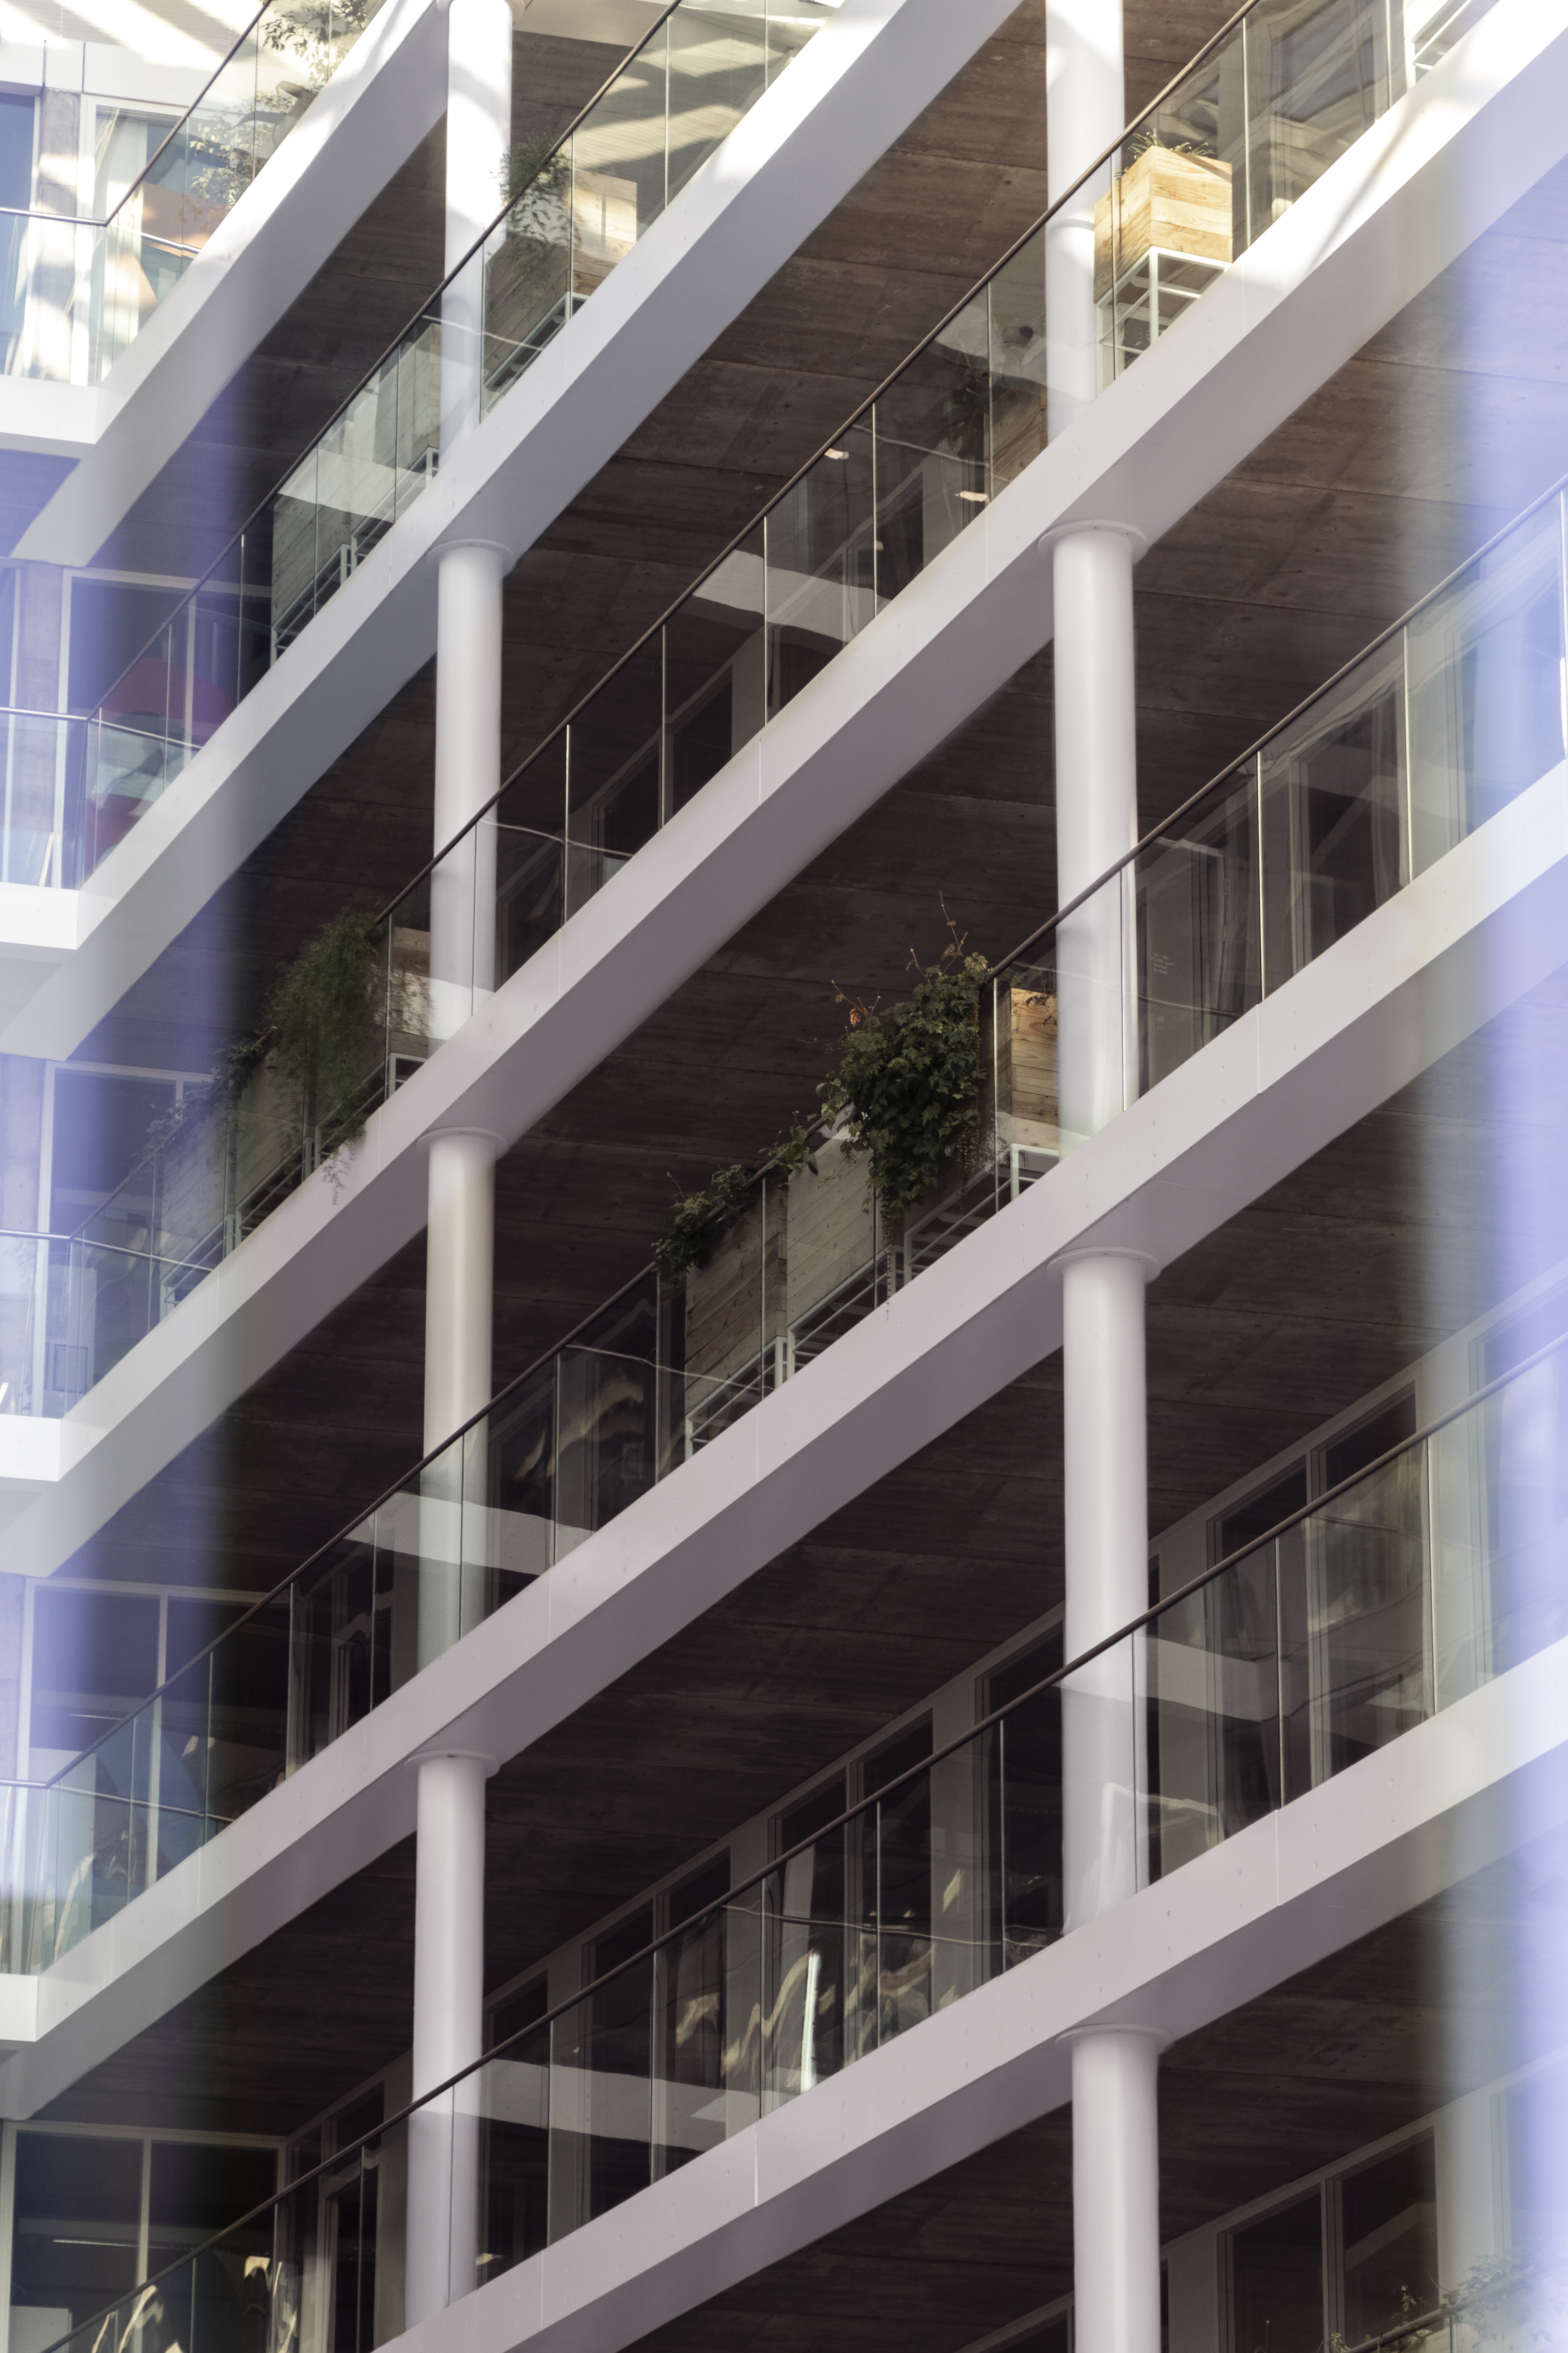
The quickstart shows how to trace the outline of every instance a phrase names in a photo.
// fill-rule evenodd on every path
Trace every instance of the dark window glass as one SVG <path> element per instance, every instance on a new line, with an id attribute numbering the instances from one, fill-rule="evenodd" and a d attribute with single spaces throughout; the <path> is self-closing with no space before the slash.
<path id="1" fill-rule="evenodd" d="M 490 2047 L 496 2046 L 544 2017 L 549 2008 L 548 1981 L 546 1975 L 542 1975 L 497 2002 L 491 2017 Z"/>
<path id="2" fill-rule="evenodd" d="M 1415 1394 L 1412 1389 L 1393 1399 L 1363 1422 L 1331 1441 L 1322 1451 L 1322 1486 L 1330 1489 L 1414 1436 L 1416 1425 Z"/>
<path id="3" fill-rule="evenodd" d="M 668 1902 L 669 1927 L 674 1928 L 683 1925 L 709 1907 L 721 1901 L 730 1891 L 731 1876 L 730 1856 L 727 1852 L 711 1859 L 669 1892 Z"/>
<path id="4" fill-rule="evenodd" d="M 1023 2336 L 1009 2341 L 1007 2353 L 1071 2353 L 1070 2314 L 1062 2313 L 1044 2321 Z"/>
<path id="5" fill-rule="evenodd" d="M 224 2231 L 276 2194 L 277 2163 L 273 2150 L 175 2142 L 153 2142 L 150 2160 L 148 2274 L 153 2276 L 207 2238 Z"/>
<path id="6" fill-rule="evenodd" d="M 78 1754 L 129 1714 L 157 1684 L 159 1606 L 156 1598 L 89 1592 L 44 1584 L 35 1591 L 30 1747 L 35 1752 Z"/>
<path id="7" fill-rule="evenodd" d="M 844 1775 L 840 1774 L 820 1786 L 778 1818 L 776 1827 L 776 1852 L 784 1853 L 812 1837 L 845 1813 L 847 1801 Z"/>
<path id="8" fill-rule="evenodd" d="M 1433 2310 L 1438 2303 L 1435 2164 L 1434 2142 L 1424 2138 L 1345 2177 L 1340 2184 L 1343 2258 L 1343 2334 L 1352 2346 L 1394 2327 L 1405 2315 Z"/>
<path id="9" fill-rule="evenodd" d="M 1062 1630 L 1059 1624 L 993 1671 L 985 1683 L 985 1714 L 1005 1707 L 1063 1665 Z"/>
<path id="10" fill-rule="evenodd" d="M 12 2283 L 12 2340 L 42 2346 L 65 2334 L 136 2284 L 142 2151 L 141 2142 L 22 2131 L 17 2135 Z"/>
<path id="11" fill-rule="evenodd" d="M 930 1757 L 932 1745 L 931 1721 L 929 1717 L 896 1735 L 865 1757 L 861 1767 L 863 1794 L 868 1798 L 882 1790 L 900 1776 Z"/>
<path id="12" fill-rule="evenodd" d="M 226 1603 L 201 1597 L 171 1597 L 167 1604 L 165 1678 L 171 1678 L 229 1629 L 245 1614 L 245 1605 Z"/>
<path id="13" fill-rule="evenodd" d="M 1306 1464 L 1301 1461 L 1211 1523 L 1211 1560 L 1219 1561 L 1247 1549 L 1277 1525 L 1305 1507 L 1308 1501 Z"/>
<path id="14" fill-rule="evenodd" d="M 1231 2353 L 1316 2353 L 1324 2337 L 1321 2268 L 1321 2200 L 1317 2190 L 1234 2233 L 1229 2240 L 1232 2306 Z"/>
<path id="15" fill-rule="evenodd" d="M 643 1950 L 651 1943 L 653 1932 L 652 1906 L 650 1903 L 640 1906 L 625 1919 L 595 1939 L 589 1949 L 588 1979 L 595 1979 Z"/>

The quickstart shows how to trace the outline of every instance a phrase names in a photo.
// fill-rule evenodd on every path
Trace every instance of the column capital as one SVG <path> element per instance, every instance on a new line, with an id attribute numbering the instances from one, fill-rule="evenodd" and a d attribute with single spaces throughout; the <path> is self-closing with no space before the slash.
<path id="1" fill-rule="evenodd" d="M 1065 522 L 1054 526 L 1040 536 L 1037 543 L 1037 551 L 1047 557 L 1061 542 L 1090 535 L 1121 537 L 1131 543 L 1134 563 L 1146 553 L 1150 543 L 1146 534 L 1137 526 L 1116 519 L 1094 517 Z"/>
<path id="2" fill-rule="evenodd" d="M 424 562 L 438 570 L 444 558 L 455 554 L 471 551 L 493 553 L 500 559 L 503 568 L 509 568 L 518 561 L 518 552 L 510 543 L 477 536 L 444 539 L 426 553 Z"/>
<path id="3" fill-rule="evenodd" d="M 1059 2044 L 1070 2047 L 1111 2037 L 1152 2043 L 1158 2054 L 1168 2048 L 1175 2039 L 1171 2031 L 1133 2021 L 1108 2021 L 1097 2024 L 1076 2027 L 1058 2034 L 1055 2039 Z"/>
<path id="4" fill-rule="evenodd" d="M 1087 1245 L 1059 1252 L 1051 1261 L 1052 1269 L 1064 1269 L 1077 1263 L 1107 1259 L 1131 1261 L 1143 1267 L 1145 1282 L 1153 1281 L 1163 1270 L 1162 1261 L 1152 1253 L 1134 1246 L 1110 1245 L 1100 1247 Z"/>
<path id="5" fill-rule="evenodd" d="M 402 1760 L 405 1768 L 416 1769 L 430 1763 L 447 1761 L 469 1762 L 483 1765 L 487 1777 L 499 1771 L 500 1760 L 494 1754 L 476 1749 L 436 1745 L 416 1751 Z"/>

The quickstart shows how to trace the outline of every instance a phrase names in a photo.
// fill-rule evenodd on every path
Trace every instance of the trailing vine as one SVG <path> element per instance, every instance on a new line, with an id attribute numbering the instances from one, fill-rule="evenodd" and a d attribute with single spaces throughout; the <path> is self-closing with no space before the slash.
<path id="1" fill-rule="evenodd" d="M 653 1255 L 658 1272 L 668 1281 L 706 1265 L 722 1222 L 744 1208 L 754 1185 L 764 1173 L 785 1173 L 805 1167 L 816 1170 L 815 1148 L 810 1130 L 798 1126 L 768 1157 L 762 1166 L 750 1172 L 740 1163 L 716 1170 L 704 1187 L 677 1199 L 664 1230 L 654 1247 Z"/>
<path id="2" fill-rule="evenodd" d="M 668 1280 L 705 1265 L 721 1226 L 745 1206 L 761 1174 L 816 1166 L 816 1153 L 826 1134 L 835 1133 L 847 1154 L 867 1156 L 869 1182 L 887 1219 L 900 1219 L 929 1197 L 955 1161 L 967 1168 L 979 1148 L 982 1083 L 978 1013 L 979 993 L 994 976 L 984 956 L 964 954 L 964 941 L 954 933 L 940 958 L 920 974 L 908 997 L 885 1010 L 838 996 L 850 1009 L 836 1070 L 818 1085 L 819 1118 L 813 1128 L 799 1126 L 752 1172 L 738 1163 L 717 1170 L 704 1187 L 678 1199 L 653 1251 L 657 1271 Z"/>
<path id="3" fill-rule="evenodd" d="M 889 1219 L 903 1216 L 933 1191 L 949 1164 L 972 1162 L 978 1144 L 982 1075 L 979 1045 L 978 997 L 992 975 L 984 956 L 964 955 L 963 941 L 954 936 L 937 963 L 924 968 L 909 997 L 885 1012 L 853 1003 L 837 1071 L 817 1089 L 824 1117 L 838 1124 L 847 1151 L 868 1156 L 869 1181 Z"/>
<path id="4" fill-rule="evenodd" d="M 377 1058 L 380 1030 L 374 983 L 384 953 L 384 929 L 374 909 L 349 906 L 329 921 L 280 973 L 267 1005 L 269 1031 L 279 1073 L 298 1091 L 305 1124 L 331 1122 L 331 1143 L 333 1153 L 358 1140 L 368 1115 L 363 1084 Z"/>

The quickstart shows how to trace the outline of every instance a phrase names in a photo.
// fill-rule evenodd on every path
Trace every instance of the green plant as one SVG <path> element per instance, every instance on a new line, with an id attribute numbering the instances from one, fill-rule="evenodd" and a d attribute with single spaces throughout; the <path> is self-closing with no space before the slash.
<path id="1" fill-rule="evenodd" d="M 955 935 L 936 963 L 924 968 L 908 998 L 884 1011 L 852 1003 L 837 1070 L 818 1090 L 824 1117 L 837 1122 L 847 1151 L 868 1156 L 869 1179 L 887 1217 L 895 1219 L 918 1205 L 932 1190 L 952 1161 L 970 1162 L 978 1145 L 981 1085 L 978 993 L 993 976 L 984 956 L 963 955 L 963 943 Z"/>
<path id="2" fill-rule="evenodd" d="M 306 1124 L 331 1122 L 333 1152 L 357 1140 L 368 1113 L 363 1084 L 376 1060 L 380 1039 L 379 1009 L 374 987 L 384 952 L 384 929 L 374 909 L 350 906 L 330 920 L 280 973 L 268 1000 L 268 1018 L 280 1072 L 298 1090 Z"/>
<path id="3" fill-rule="evenodd" d="M 790 1172 L 804 1167 L 816 1168 L 815 1152 L 809 1130 L 798 1126 L 769 1156 L 760 1168 L 750 1173 L 739 1163 L 716 1170 L 703 1188 L 676 1199 L 665 1229 L 654 1246 L 653 1256 L 657 1270 L 666 1280 L 674 1280 L 688 1271 L 706 1265 L 721 1223 L 745 1207 L 752 1187 L 763 1174 Z"/>

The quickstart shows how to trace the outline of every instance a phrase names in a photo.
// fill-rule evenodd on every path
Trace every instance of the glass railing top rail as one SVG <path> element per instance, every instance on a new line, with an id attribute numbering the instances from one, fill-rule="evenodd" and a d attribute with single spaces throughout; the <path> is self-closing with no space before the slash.
<path id="1" fill-rule="evenodd" d="M 423 492 L 446 452 L 475 427 L 618 264 L 841 3 L 836 0 L 675 0 L 353 393 L 321 436 L 253 514 L 203 580 L 128 667 L 95 712 L 87 798 L 114 819 L 99 829 L 99 858 L 137 820 Z"/>
<path id="2" fill-rule="evenodd" d="M 1048 1948 L 1100 1913 L 1316 1788 L 1568 1635 L 1568 1499 L 1552 1472 L 1568 1427 L 1568 1360 L 1561 1339 L 1089 1651 L 1050 1670 L 1034 1686 L 539 2019 L 142 2289 L 58 2342 L 120 2347 L 132 2315 L 177 2321 L 201 2295 L 220 2314 L 247 2288 L 264 2321 L 296 2316 L 321 2224 L 323 2184 L 382 2182 L 378 2248 L 401 2283 L 415 2240 L 458 2299 Z M 1124 1824 L 1130 1866 L 1114 1884 L 1089 1885 L 1072 1863 L 1075 1820 L 1085 1795 Z M 381 2344 L 405 2326 L 401 2299 L 376 2293 L 370 2341 Z"/>
<path id="3" fill-rule="evenodd" d="M 40 209 L 0 208 L 0 269 L 14 292 L 0 319 L 0 374 L 77 384 L 99 383 L 138 334 L 273 153 L 294 129 L 376 14 L 382 0 L 267 0 L 189 109 L 173 122 L 161 111 L 119 103 L 98 107 L 92 210 L 80 216 Z"/>

